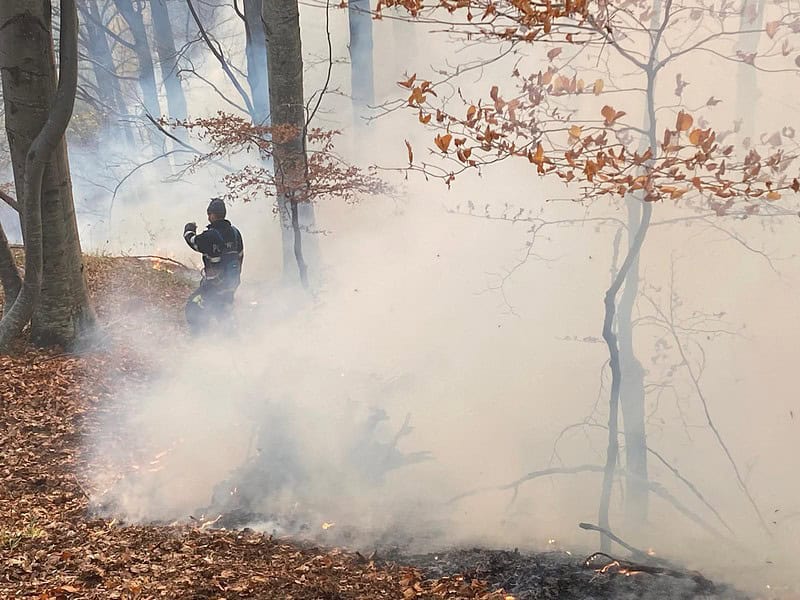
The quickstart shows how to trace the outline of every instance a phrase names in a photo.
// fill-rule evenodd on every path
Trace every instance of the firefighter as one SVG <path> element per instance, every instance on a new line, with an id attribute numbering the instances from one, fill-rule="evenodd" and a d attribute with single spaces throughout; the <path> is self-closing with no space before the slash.
<path id="1" fill-rule="evenodd" d="M 197 234 L 197 226 L 195 222 L 186 223 L 184 230 L 184 238 L 189 246 L 194 250 L 201 253 L 204 266 L 200 286 L 188 299 L 185 310 L 187 322 L 192 334 L 198 334 L 206 330 L 213 317 L 221 322 L 231 324 L 234 295 L 240 283 L 241 268 L 244 254 L 242 235 L 226 218 L 226 207 L 222 198 L 213 198 L 207 209 L 209 224 L 204 232 Z"/>

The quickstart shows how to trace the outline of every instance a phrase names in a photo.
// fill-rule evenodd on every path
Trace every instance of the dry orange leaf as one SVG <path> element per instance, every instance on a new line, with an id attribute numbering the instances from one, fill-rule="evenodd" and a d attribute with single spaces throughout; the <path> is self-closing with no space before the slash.
<path id="1" fill-rule="evenodd" d="M 677 117 L 676 124 L 676 129 L 679 131 L 687 131 L 692 126 L 693 122 L 693 117 L 689 114 L 683 111 L 680 111 Z"/>
<path id="2" fill-rule="evenodd" d="M 416 74 L 413 74 L 408 80 L 397 82 L 398 84 L 399 85 L 406 88 L 411 89 L 416 79 Z"/>
<path id="3" fill-rule="evenodd" d="M 624 111 L 616 111 L 612 106 L 606 105 L 602 108 L 601 113 L 605 120 L 605 125 L 610 126 L 620 118 L 626 114 Z"/>
<path id="4" fill-rule="evenodd" d="M 452 135 L 448 133 L 444 135 L 436 135 L 435 142 L 437 146 L 442 152 L 446 153 L 449 147 L 450 143 L 452 139 Z"/>

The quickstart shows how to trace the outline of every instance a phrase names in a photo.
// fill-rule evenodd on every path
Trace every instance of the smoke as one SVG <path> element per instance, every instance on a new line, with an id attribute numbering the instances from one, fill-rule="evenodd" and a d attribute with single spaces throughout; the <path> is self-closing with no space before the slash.
<path id="1" fill-rule="evenodd" d="M 602 463 L 605 450 L 606 350 L 597 343 L 617 226 L 611 221 L 583 221 L 587 217 L 622 218 L 620 206 L 544 202 L 565 197 L 564 189 L 533 177 L 527 165 L 510 164 L 457 180 L 450 192 L 437 182 L 397 180 L 399 197 L 370 199 L 357 206 L 343 206 L 334 199 L 318 205 L 320 263 L 312 264 L 314 296 L 282 282 L 280 232 L 267 202 L 231 206 L 230 217 L 246 237 L 245 281 L 237 296 L 237 334 L 219 332 L 197 341 L 175 334 L 174 316 L 145 309 L 108 317 L 157 336 L 130 335 L 120 343 L 158 365 L 149 382 L 119 384 L 89 449 L 95 458 L 91 474 L 98 509 L 131 522 L 214 519 L 220 514 L 236 514 L 240 525 L 359 546 L 400 543 L 428 549 L 449 544 L 478 543 L 505 547 L 591 549 L 597 540 L 575 526 L 581 521 L 595 522 L 600 483 L 596 473 L 554 475 L 449 501 L 465 491 L 504 485 L 534 470 Z M 736 541 L 715 538 L 663 500 L 653 497 L 646 530 L 626 529 L 618 485 L 611 513 L 615 531 L 636 544 L 755 588 L 790 580 L 798 566 L 796 444 L 794 348 L 800 324 L 793 316 L 798 276 L 791 222 L 771 229 L 754 219 L 726 225 L 735 237 L 701 223 L 654 226 L 641 260 L 648 291 L 665 307 L 676 293 L 688 318 L 697 312 L 720 313 L 737 335 L 711 336 L 697 326 L 690 356 L 702 366 L 701 382 L 713 416 L 774 534 L 764 537 L 707 423 L 675 348 L 658 346 L 662 333 L 648 328 L 648 303 L 638 303 L 636 349 L 648 372 L 648 443 L 703 494 L 733 528 Z M 88 252 L 168 255 L 198 265 L 180 235 L 184 222 L 201 220 L 209 197 L 223 192 L 219 172 L 200 170 L 174 177 L 186 157 L 175 156 L 145 165 L 153 157 L 110 142 L 101 161 L 94 149 L 70 148 L 83 242 Z M 392 166 L 405 164 L 404 138 L 422 155 L 431 142 L 405 113 L 384 116 L 360 137 L 344 137 L 343 153 Z M 308 57 L 307 90 L 319 90 L 327 71 L 324 19 L 308 8 L 302 22 Z M 376 23 L 376 64 L 396 66 L 378 74 L 377 93 L 389 98 L 401 70 L 422 72 L 427 66 L 404 61 Z M 653 459 L 650 476 L 702 519 L 723 530 L 675 473 Z M 531 247 L 531 224 L 485 218 L 504 214 L 506 206 L 535 206 L 534 214 L 563 224 L 542 228 Z M 337 126 L 351 122 L 347 98 L 326 94 L 319 124 Z M 189 106 L 216 108 L 222 100 L 196 81 L 188 89 Z M 344 37 L 335 37 L 334 81 L 348 81 Z M 499 65 L 464 87 L 483 92 L 504 67 Z M 206 78 L 226 90 L 223 76 L 209 63 Z M 333 13 L 332 31 L 346 37 L 342 13 Z M 677 208 L 657 207 L 664 220 L 684 214 Z M 449 56 L 450 45 L 430 43 L 436 57 Z M 777 277 L 764 256 L 776 258 Z"/>

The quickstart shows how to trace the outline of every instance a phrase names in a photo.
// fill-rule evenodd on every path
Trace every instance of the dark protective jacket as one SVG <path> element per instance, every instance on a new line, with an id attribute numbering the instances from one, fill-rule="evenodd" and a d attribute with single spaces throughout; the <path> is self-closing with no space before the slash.
<path id="1" fill-rule="evenodd" d="M 226 218 L 209 224 L 206 230 L 199 234 L 193 231 L 185 231 L 184 237 L 188 245 L 194 250 L 201 253 L 204 265 L 204 278 L 213 282 L 221 284 L 225 288 L 234 289 L 239 286 L 241 268 L 244 254 L 243 241 L 240 232 Z"/>

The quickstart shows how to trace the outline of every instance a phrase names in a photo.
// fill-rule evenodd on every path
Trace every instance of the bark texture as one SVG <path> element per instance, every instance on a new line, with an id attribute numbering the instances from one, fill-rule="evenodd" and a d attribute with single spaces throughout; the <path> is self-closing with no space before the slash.
<path id="1" fill-rule="evenodd" d="M 16 298 L 21 288 L 22 282 L 20 274 L 15 262 L 9 243 L 1 223 L 0 226 L 0 284 L 2 286 L 4 297 L 4 301 L 0 306 L 0 316 L 4 312 L 5 308 L 11 306 Z"/>
<path id="2" fill-rule="evenodd" d="M 67 150 L 63 135 L 72 113 L 77 79 L 77 19 L 74 0 L 62 0 L 61 75 L 57 93 L 50 9 L 50 3 L 27 0 L 3 0 L 0 4 L 0 66 L 6 115 L 6 125 L 19 204 L 23 215 L 26 261 L 25 279 L 19 297 L 4 318 L 6 343 L 13 330 L 24 328 L 33 310 L 31 334 L 36 344 L 71 346 L 95 322 L 83 276 L 82 257 L 73 202 Z"/>
<path id="3" fill-rule="evenodd" d="M 303 67 L 298 4 L 296 0 L 262 0 L 262 16 L 267 34 L 269 91 L 274 147 L 273 157 L 278 201 L 284 230 L 284 269 L 292 256 L 297 265 L 301 283 L 307 287 L 307 269 L 303 252 L 303 241 L 306 236 L 303 209 L 311 206 L 306 197 L 307 186 L 306 121 L 303 88 Z"/>

